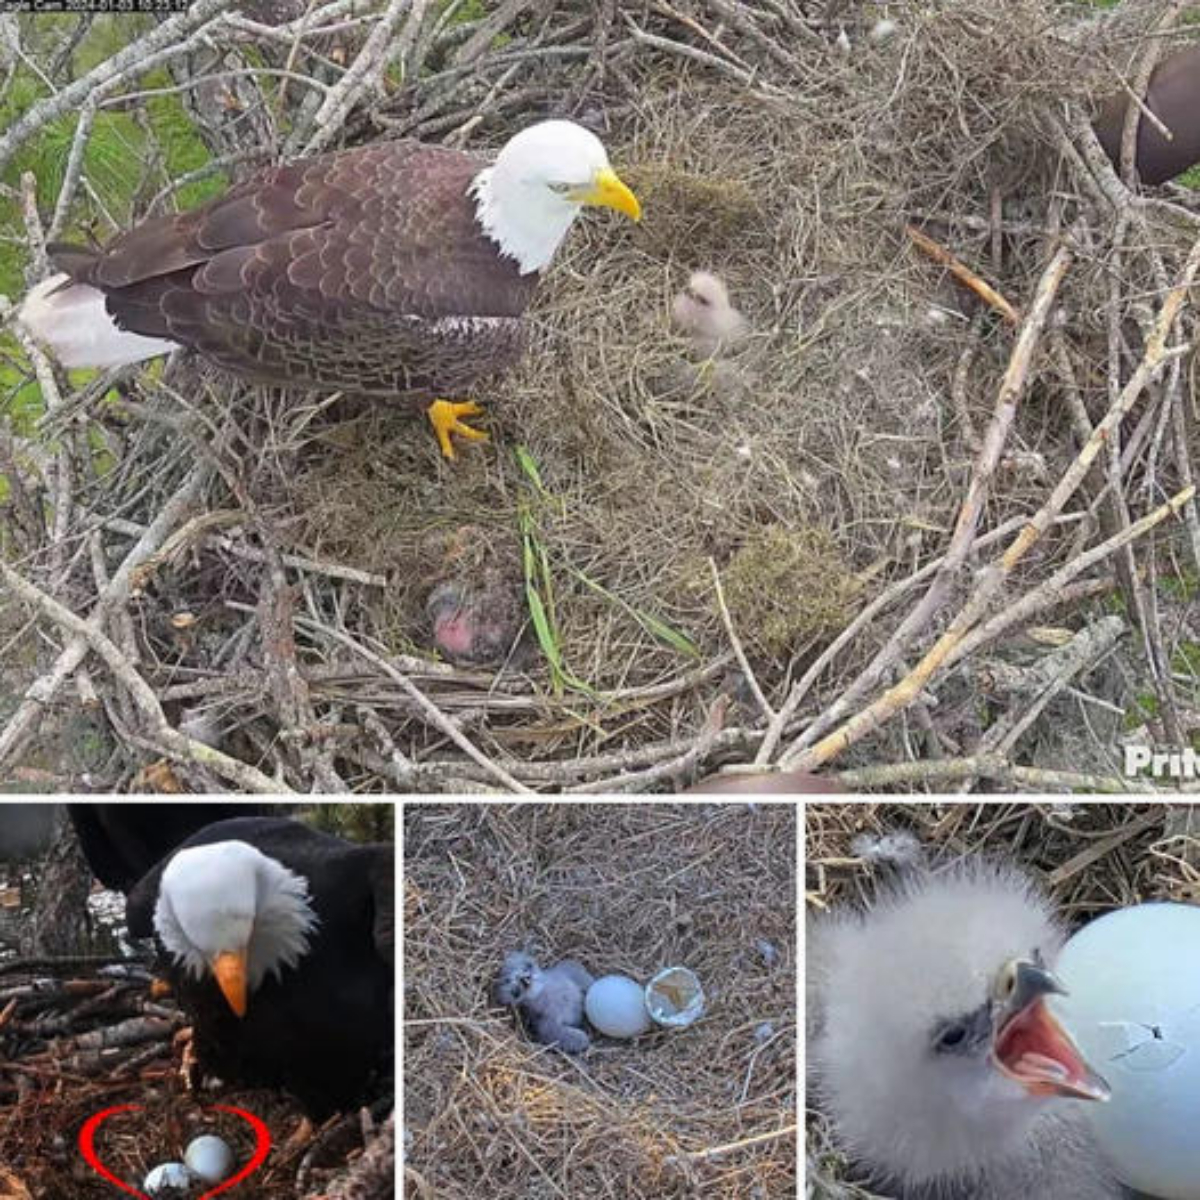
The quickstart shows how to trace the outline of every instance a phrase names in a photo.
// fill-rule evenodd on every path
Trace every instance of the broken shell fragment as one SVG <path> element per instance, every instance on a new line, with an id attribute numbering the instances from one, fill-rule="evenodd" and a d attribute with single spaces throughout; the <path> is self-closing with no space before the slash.
<path id="1" fill-rule="evenodd" d="M 153 1198 L 182 1196 L 190 1190 L 195 1178 L 184 1164 L 177 1162 L 167 1162 L 155 1166 L 146 1176 L 143 1182 L 144 1191 Z"/>
<path id="2" fill-rule="evenodd" d="M 700 1016 L 704 1009 L 705 1000 L 700 981 L 696 974 L 686 967 L 676 966 L 666 968 L 656 974 L 646 986 L 645 991 L 646 1010 L 657 1024 L 671 1028 L 680 1028 L 691 1024 Z"/>

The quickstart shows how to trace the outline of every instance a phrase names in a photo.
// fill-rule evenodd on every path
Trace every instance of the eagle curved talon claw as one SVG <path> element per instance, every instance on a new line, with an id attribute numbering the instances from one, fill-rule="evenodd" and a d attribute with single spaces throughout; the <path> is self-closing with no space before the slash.
<path id="1" fill-rule="evenodd" d="M 429 405 L 427 414 L 436 434 L 443 456 L 452 461 L 456 455 L 451 435 L 456 434 L 468 440 L 481 441 L 488 440 L 488 434 L 467 424 L 462 418 L 479 415 L 484 411 L 476 401 L 456 402 L 445 400 L 438 400 Z"/>

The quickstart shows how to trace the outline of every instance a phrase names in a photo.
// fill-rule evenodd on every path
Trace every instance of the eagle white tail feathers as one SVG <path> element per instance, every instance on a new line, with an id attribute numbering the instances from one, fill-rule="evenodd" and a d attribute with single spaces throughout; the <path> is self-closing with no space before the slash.
<path id="1" fill-rule="evenodd" d="M 17 318 L 31 336 L 63 366 L 69 368 L 100 368 L 127 365 L 168 353 L 178 347 L 177 343 L 120 330 L 106 309 L 104 293 L 88 285 L 72 284 L 56 290 L 69 279 L 65 274 L 58 274 L 38 284 L 29 292 L 17 313 Z"/>

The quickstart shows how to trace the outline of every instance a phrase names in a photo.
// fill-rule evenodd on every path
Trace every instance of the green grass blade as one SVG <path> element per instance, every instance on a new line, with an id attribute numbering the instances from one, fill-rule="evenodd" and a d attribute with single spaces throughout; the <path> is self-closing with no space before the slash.
<path id="1" fill-rule="evenodd" d="M 632 605 L 607 589 L 576 568 L 568 566 L 570 573 L 591 590 L 622 609 L 649 633 L 684 656 L 696 659 L 702 658 L 700 648 L 684 634 L 654 615 Z"/>

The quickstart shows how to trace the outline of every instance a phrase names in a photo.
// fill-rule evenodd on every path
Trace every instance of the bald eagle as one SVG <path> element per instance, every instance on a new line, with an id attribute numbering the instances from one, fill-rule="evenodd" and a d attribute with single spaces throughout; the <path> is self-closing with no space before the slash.
<path id="1" fill-rule="evenodd" d="M 863 913 L 847 908 L 814 921 L 807 942 L 809 1063 L 818 1103 L 835 1127 L 838 1141 L 870 1174 L 883 1193 L 906 1200 L 1118 1200 L 1126 1194 L 1109 1170 L 1091 1137 L 1081 1102 L 1105 1102 L 1110 1091 L 1045 1003 L 1062 986 L 1051 971 L 1067 934 L 1046 899 L 1027 876 L 1007 864 L 968 857 L 944 872 L 914 870 Z"/>
<path id="2" fill-rule="evenodd" d="M 522 317 L 538 280 L 584 205 L 600 205 L 640 219 L 639 201 L 611 168 L 604 146 L 592 133 L 569 121 L 551 120 L 526 128 L 508 141 L 493 162 L 455 150 L 402 139 L 271 167 L 196 210 L 147 220 L 99 250 L 54 243 L 48 251 L 59 272 L 30 291 L 19 312 L 20 323 L 66 367 L 105 367 L 141 361 L 185 346 L 236 374 L 260 382 L 425 400 L 444 455 L 454 457 L 451 432 L 471 439 L 483 436 L 463 420 L 479 406 L 441 398 L 463 395 L 481 376 L 513 363 L 522 349 Z"/>
<path id="3" fill-rule="evenodd" d="M 193 1022 L 195 1051 L 202 1068 L 229 1083 L 282 1088 L 294 1095 L 309 1114 L 318 1120 L 368 1099 L 387 1069 L 393 1038 L 393 848 L 389 845 L 355 845 L 284 818 L 238 818 L 212 824 L 191 837 L 140 880 L 127 897 L 127 921 L 131 936 L 155 937 L 180 1005 Z"/>

